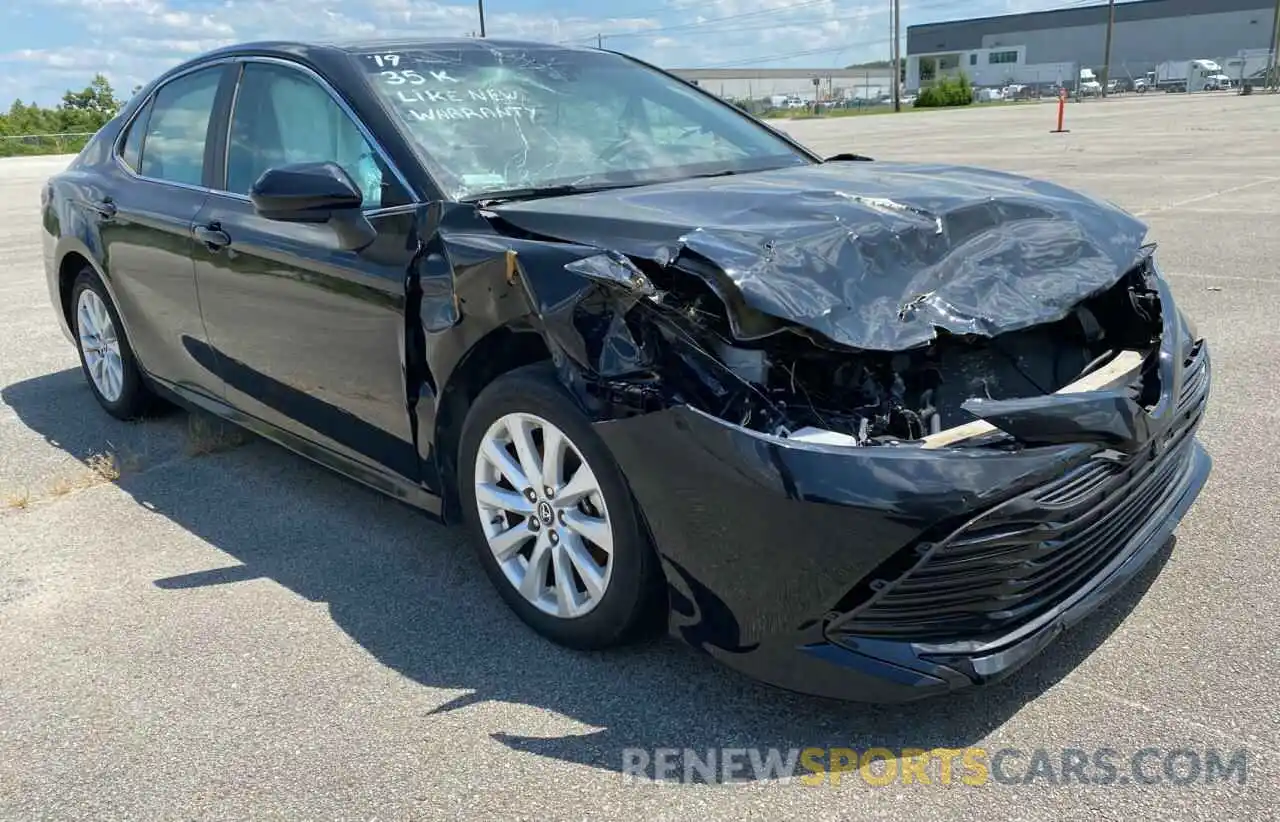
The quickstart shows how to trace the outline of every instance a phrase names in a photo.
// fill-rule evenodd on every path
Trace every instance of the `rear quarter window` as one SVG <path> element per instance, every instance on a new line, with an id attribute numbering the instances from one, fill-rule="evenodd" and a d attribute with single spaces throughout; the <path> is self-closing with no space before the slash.
<path id="1" fill-rule="evenodd" d="M 110 123 L 96 133 L 77 154 L 74 160 L 70 163 L 70 167 L 84 167 L 100 165 L 104 163 L 109 159 L 110 147 L 116 132 L 115 123 Z"/>
<path id="2" fill-rule="evenodd" d="M 140 159 L 149 116 L 151 111 L 151 105 L 149 101 L 132 121 L 121 147 L 120 155 L 122 162 L 137 174 L 140 169 Z"/>

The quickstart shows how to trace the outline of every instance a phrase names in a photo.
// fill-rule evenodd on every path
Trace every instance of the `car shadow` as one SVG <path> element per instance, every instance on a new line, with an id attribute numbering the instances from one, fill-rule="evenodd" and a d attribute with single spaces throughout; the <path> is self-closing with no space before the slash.
<path id="1" fill-rule="evenodd" d="M 491 737 L 512 749 L 570 763 L 621 772 L 625 749 L 793 748 L 961 748 L 975 744 L 1072 671 L 1108 638 L 1150 587 L 1172 552 L 1172 542 L 1121 592 L 1012 677 L 982 691 L 901 706 L 841 703 L 782 692 L 731 672 L 679 642 L 664 638 L 613 652 L 585 653 L 562 649 L 534 635 L 500 602 L 458 529 L 441 526 L 420 513 L 264 441 L 255 440 L 233 451 L 166 462 L 121 476 L 115 483 L 140 503 L 233 558 L 239 563 L 152 581 L 157 588 L 176 592 L 266 577 L 309 601 L 326 603 L 334 623 L 380 663 L 425 686 L 468 692 L 443 703 L 422 720 L 492 701 L 524 705 L 561 715 L 598 730 L 547 738 L 500 731 Z M 77 458 L 97 452 L 114 422 L 98 412 L 77 371 L 55 373 L 5 387 L 0 395 L 27 427 Z"/>

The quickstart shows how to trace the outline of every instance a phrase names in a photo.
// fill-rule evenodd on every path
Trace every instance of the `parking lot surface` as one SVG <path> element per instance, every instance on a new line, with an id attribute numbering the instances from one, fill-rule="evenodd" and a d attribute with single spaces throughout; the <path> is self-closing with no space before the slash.
<path id="1" fill-rule="evenodd" d="M 1009 681 L 974 695 L 895 708 L 821 702 L 755 685 L 670 640 L 606 654 L 571 653 L 535 637 L 501 603 L 455 531 L 268 444 L 214 437 L 180 411 L 138 424 L 116 423 L 96 407 L 48 302 L 39 253 L 39 187 L 67 158 L 0 160 L 0 817 L 6 818 L 619 819 L 1274 819 L 1280 730 L 1280 561 L 1280 417 L 1275 362 L 1280 346 L 1280 96 L 1226 94 L 1095 101 L 1068 106 L 1066 134 L 1054 134 L 1052 105 L 790 122 L 783 127 L 822 152 L 975 164 L 1045 177 L 1114 201 L 1146 218 L 1177 296 L 1212 344 L 1217 378 L 1202 438 L 1215 461 L 1214 475 L 1171 548 L 1115 600 Z M 846 775 L 839 786 L 762 777 L 731 784 L 660 784 L 623 778 L 626 750 L 740 748 L 960 749 L 1019 750 L 986 784 L 874 784 Z M 1229 756 L 1248 749 L 1246 780 L 1165 777 L 1169 752 Z M 1117 751 L 1122 773 L 1111 785 L 1062 783 L 1062 749 Z M 1144 771 L 1160 785 L 1126 778 L 1125 761 L 1142 749 L 1156 749 Z M 1029 769 L 1037 748 L 1047 752 L 1058 778 Z"/>

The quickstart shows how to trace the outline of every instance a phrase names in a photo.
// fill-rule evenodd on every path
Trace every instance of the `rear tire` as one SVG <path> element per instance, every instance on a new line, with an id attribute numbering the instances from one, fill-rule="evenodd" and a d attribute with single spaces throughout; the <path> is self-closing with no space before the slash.
<path id="1" fill-rule="evenodd" d="M 624 644 L 658 627 L 665 612 L 665 587 L 655 551 L 651 547 L 627 483 L 607 447 L 544 363 L 503 374 L 481 392 L 467 414 L 460 440 L 457 481 L 464 518 L 482 566 L 509 607 L 534 630 L 558 644 L 579 649 L 600 649 Z"/>
<path id="2" fill-rule="evenodd" d="M 73 284 L 70 299 L 70 318 L 83 373 L 96 400 L 110 415 L 123 420 L 137 419 L 152 407 L 155 398 L 144 380 L 116 309 L 109 294 L 97 273 L 87 266 L 78 275 Z"/>

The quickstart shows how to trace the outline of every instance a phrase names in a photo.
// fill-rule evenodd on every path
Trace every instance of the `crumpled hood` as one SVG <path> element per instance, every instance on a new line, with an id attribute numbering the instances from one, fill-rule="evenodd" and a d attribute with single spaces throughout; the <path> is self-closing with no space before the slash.
<path id="1" fill-rule="evenodd" d="M 685 254 L 699 257 L 723 271 L 748 306 L 766 314 L 807 327 L 840 344 L 866 350 L 901 350 L 929 343 L 939 331 L 990 336 L 1064 318 L 1082 300 L 1116 283 L 1136 262 L 1147 230 L 1142 222 L 1114 206 L 1051 183 L 994 171 L 957 166 L 850 161 L 502 204 L 489 210 L 520 229 L 555 239 L 597 246 L 675 266 Z"/>

